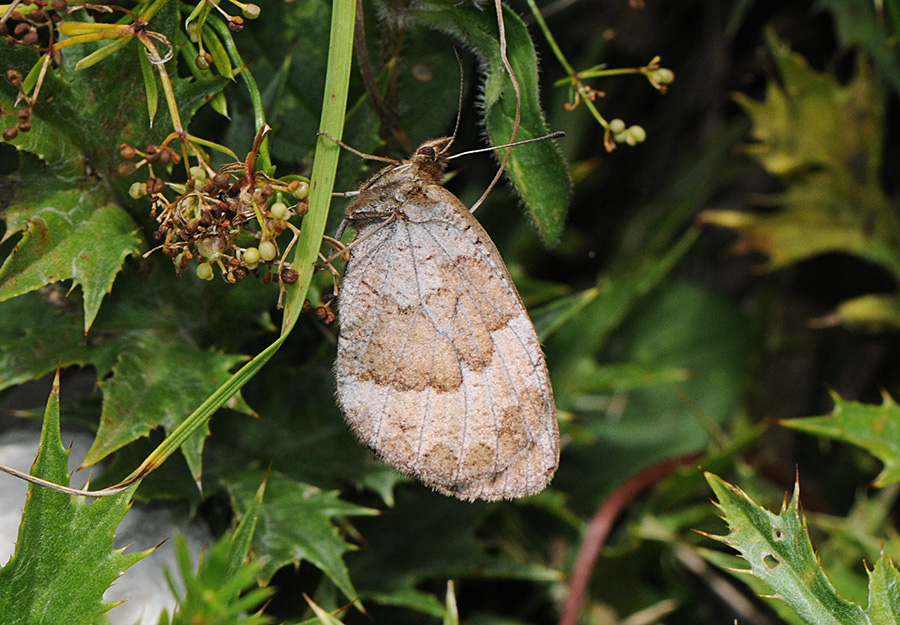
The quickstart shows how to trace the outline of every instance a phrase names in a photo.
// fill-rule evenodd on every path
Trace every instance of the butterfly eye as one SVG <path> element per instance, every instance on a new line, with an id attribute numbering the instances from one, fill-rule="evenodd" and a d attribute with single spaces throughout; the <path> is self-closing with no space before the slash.
<path id="1" fill-rule="evenodd" d="M 418 151 L 418 155 L 426 158 L 427 159 L 431 160 L 435 159 L 436 155 L 436 151 L 435 151 L 434 147 L 430 146 L 425 146 L 421 147 Z"/>

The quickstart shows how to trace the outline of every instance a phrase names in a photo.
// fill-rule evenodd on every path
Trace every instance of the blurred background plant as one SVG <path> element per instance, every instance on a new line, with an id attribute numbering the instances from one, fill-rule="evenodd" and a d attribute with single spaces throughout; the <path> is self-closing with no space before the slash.
<path id="1" fill-rule="evenodd" d="M 332 275 L 316 273 L 306 296 L 310 309 L 262 371 L 133 493 L 142 505 L 182 510 L 207 527 L 212 537 L 202 564 L 182 542 L 175 545 L 175 622 L 278 622 L 415 623 L 818 622 L 881 618 L 896 571 L 879 553 L 898 558 L 895 504 L 900 431 L 897 407 L 900 247 L 897 201 L 900 7 L 890 0 L 615 2 L 604 0 L 509 1 L 505 19 L 511 59 L 523 86 L 524 134 L 566 130 L 558 151 L 549 143 L 522 150 L 512 174 L 517 193 L 496 188 L 477 213 L 505 258 L 543 339 L 559 407 L 564 446 L 559 474 L 549 490 L 526 501 L 468 504 L 438 496 L 378 463 L 347 432 L 333 401 Z M 91 487 L 120 481 L 243 363 L 270 345 L 302 268 L 293 262 L 298 232 L 308 231 L 309 185 L 326 82 L 332 5 L 328 0 L 123 4 L 31 0 L 2 7 L 0 181 L 0 406 L 3 431 L 45 428 L 39 470 L 59 481 L 66 477 L 65 455 L 47 425 L 55 419 L 94 438 L 84 463 L 104 462 Z M 404 158 L 418 142 L 448 133 L 456 113 L 460 76 L 452 44 L 468 49 L 460 151 L 509 134 L 510 107 L 492 7 L 444 0 L 364 1 L 343 139 L 360 150 Z M 102 591 L 133 558 L 113 551 L 112 531 L 128 504 L 126 496 L 87 505 L 63 499 L 30 497 L 16 557 L 0 571 L 3 622 L 41 622 L 10 599 L 20 588 L 42 588 L 20 606 L 68 596 L 54 622 L 104 622 Z M 456 160 L 449 186 L 468 206 L 476 202 L 496 170 L 489 157 Z M 349 191 L 378 166 L 342 153 L 334 188 Z M 780 579 L 783 570 L 808 575 L 814 590 Z M 335 232 L 345 200 L 336 199 L 325 232 Z M 61 365 L 59 402 L 48 390 L 56 365 Z M 802 489 L 778 515 L 779 504 L 798 478 Z M 77 582 L 97 569 L 103 573 L 89 589 Z M 726 534 L 722 514 L 732 531 L 722 546 L 705 536 Z M 807 614 L 795 607 L 812 596 L 818 611 Z M 750 567 L 757 576 L 733 576 L 726 567 Z M 45 578 L 55 562 L 71 574 Z"/>

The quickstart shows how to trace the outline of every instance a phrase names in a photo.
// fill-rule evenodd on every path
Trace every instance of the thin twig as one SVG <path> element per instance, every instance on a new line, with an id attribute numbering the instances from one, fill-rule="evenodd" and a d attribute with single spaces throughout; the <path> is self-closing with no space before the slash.
<path id="1" fill-rule="evenodd" d="M 515 142 L 521 121 L 521 91 L 517 77 L 508 59 L 505 25 L 503 17 L 503 5 L 501 0 L 495 0 L 495 7 L 497 14 L 499 37 L 500 53 L 502 61 L 511 81 L 515 95 L 515 116 L 513 129 L 508 143 Z M 511 155 L 511 150 L 508 149 L 502 158 L 500 166 L 493 179 L 481 197 L 473 205 L 470 209 L 472 213 L 482 204 L 490 192 L 498 182 L 504 171 Z"/>

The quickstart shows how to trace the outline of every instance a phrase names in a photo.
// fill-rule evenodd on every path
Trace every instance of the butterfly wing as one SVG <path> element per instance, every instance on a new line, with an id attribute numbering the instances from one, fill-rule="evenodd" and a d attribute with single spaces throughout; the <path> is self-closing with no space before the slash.
<path id="1" fill-rule="evenodd" d="M 352 430 L 387 463 L 445 493 L 465 499 L 499 499 L 526 496 L 544 489 L 558 466 L 559 439 L 553 394 L 538 338 L 500 256 L 485 231 L 456 197 L 438 185 L 428 185 L 423 196 L 414 194 L 403 202 L 403 217 L 365 224 L 351 250 L 339 300 L 341 329 L 336 366 L 338 401 Z"/>

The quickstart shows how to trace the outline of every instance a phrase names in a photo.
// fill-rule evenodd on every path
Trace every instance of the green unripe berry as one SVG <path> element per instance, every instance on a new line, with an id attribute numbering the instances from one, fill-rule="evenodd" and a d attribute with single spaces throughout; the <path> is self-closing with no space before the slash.
<path id="1" fill-rule="evenodd" d="M 307 197 L 309 192 L 309 183 L 305 181 L 293 181 L 297 183 L 295 187 L 292 182 L 291 189 L 291 193 L 296 199 L 301 200 Z"/>
<path id="2" fill-rule="evenodd" d="M 212 280 L 214 277 L 214 271 L 211 263 L 206 262 L 198 264 L 196 271 L 198 277 L 204 280 Z"/>
<path id="3" fill-rule="evenodd" d="M 270 208 L 269 211 L 272 217 L 276 219 L 283 219 L 287 218 L 288 214 L 288 209 L 287 205 L 283 202 L 278 201 L 274 203 Z"/>
<path id="4" fill-rule="evenodd" d="M 260 242 L 258 252 L 262 261 L 268 262 L 274 259 L 277 255 L 277 248 L 273 241 L 268 240 Z"/>
<path id="5" fill-rule="evenodd" d="M 242 11 L 243 16 L 248 19 L 255 19 L 259 17 L 261 10 L 259 6 L 253 3 L 249 3 L 244 5 Z"/>
<path id="6" fill-rule="evenodd" d="M 652 79 L 657 83 L 665 85 L 670 84 L 674 81 L 675 77 L 673 71 L 667 68 L 659 68 L 652 73 Z"/>
<path id="7" fill-rule="evenodd" d="M 186 29 L 188 35 L 191 41 L 195 43 L 199 41 L 199 26 L 197 22 L 191 22 L 187 24 Z"/>
<path id="8" fill-rule="evenodd" d="M 206 180 L 206 170 L 202 167 L 198 165 L 190 167 L 190 176 L 198 181 L 202 183 Z"/>
<path id="9" fill-rule="evenodd" d="M 130 196 L 134 199 L 139 199 L 147 194 L 147 186 L 145 182 L 134 182 L 130 187 L 128 192 Z"/>
<path id="10" fill-rule="evenodd" d="M 243 255 L 243 260 L 250 268 L 254 268 L 258 263 L 261 257 L 260 250 L 254 247 L 251 247 L 244 250 Z"/>
<path id="11" fill-rule="evenodd" d="M 219 258 L 222 253 L 226 251 L 230 245 L 228 237 L 220 233 L 212 236 L 204 236 L 196 241 L 197 250 L 202 256 L 210 260 L 215 260 Z"/>
<path id="12" fill-rule="evenodd" d="M 627 135 L 631 137 L 635 144 L 638 143 L 642 143 L 646 138 L 646 132 L 642 126 L 636 125 L 632 125 L 626 132 Z"/>
<path id="13" fill-rule="evenodd" d="M 609 129 L 612 134 L 617 135 L 624 132 L 626 128 L 626 123 L 621 119 L 617 118 L 610 121 L 609 125 Z"/>

